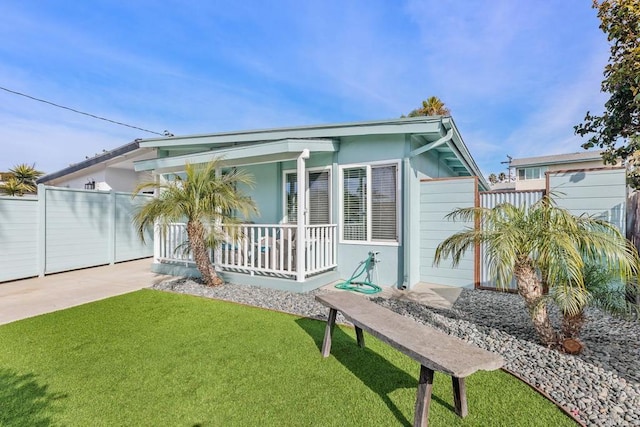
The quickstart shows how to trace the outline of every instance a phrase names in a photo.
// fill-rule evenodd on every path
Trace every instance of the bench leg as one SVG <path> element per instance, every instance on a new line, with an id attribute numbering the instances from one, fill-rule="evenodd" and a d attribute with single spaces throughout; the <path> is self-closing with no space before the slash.
<path id="1" fill-rule="evenodd" d="M 424 427 L 428 426 L 428 416 L 433 384 L 434 371 L 422 365 L 421 364 L 420 372 L 415 409 L 414 426 Z"/>
<path id="2" fill-rule="evenodd" d="M 329 315 L 326 326 L 323 344 L 322 349 L 322 356 L 326 358 L 329 356 L 331 348 L 333 332 L 334 330 L 337 313 L 337 309 L 330 308 Z"/>
<path id="3" fill-rule="evenodd" d="M 356 334 L 357 340 L 357 345 L 358 343 L 359 347 L 363 348 L 365 347 L 365 343 L 363 334 L 363 330 L 360 327 L 356 326 L 355 327 Z"/>
<path id="4" fill-rule="evenodd" d="M 452 377 L 454 397 L 455 408 L 456 412 L 459 416 L 463 418 L 468 415 L 468 409 L 466 395 L 466 389 L 465 382 L 464 378 Z"/>

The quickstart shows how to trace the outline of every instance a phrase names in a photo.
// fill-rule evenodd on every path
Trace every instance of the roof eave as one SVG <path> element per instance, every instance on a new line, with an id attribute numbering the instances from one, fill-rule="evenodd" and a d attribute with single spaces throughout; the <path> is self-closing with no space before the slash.
<path id="1" fill-rule="evenodd" d="M 447 130 L 452 128 L 454 133 L 452 140 L 453 144 L 454 144 L 466 165 L 465 165 L 471 174 L 472 175 L 477 177 L 479 185 L 485 190 L 491 187 L 484 177 L 480 169 L 471 155 L 455 125 L 455 123 L 451 117 L 445 117 L 443 120 L 443 124 Z"/>
<path id="2" fill-rule="evenodd" d="M 422 117 L 345 123 L 268 129 L 244 131 L 238 131 L 184 136 L 146 139 L 140 141 L 140 146 L 158 148 L 186 145 L 201 145 L 227 143 L 242 143 L 260 141 L 272 141 L 288 139 L 323 138 L 354 136 L 374 134 L 422 133 L 436 131 L 444 117 L 440 116 L 426 116 Z"/>
<path id="3" fill-rule="evenodd" d="M 132 152 L 140 148 L 139 142 L 137 140 L 89 159 L 73 164 L 68 167 L 53 173 L 42 176 L 35 182 L 40 183 L 48 182 L 74 173 L 105 162 L 109 160 Z"/>

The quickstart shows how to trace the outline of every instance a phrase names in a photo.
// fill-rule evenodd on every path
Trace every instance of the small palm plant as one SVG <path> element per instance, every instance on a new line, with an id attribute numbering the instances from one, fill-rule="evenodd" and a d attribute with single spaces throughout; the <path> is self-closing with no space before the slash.
<path id="1" fill-rule="evenodd" d="M 637 316 L 640 308 L 634 301 L 639 291 L 637 280 L 623 281 L 619 272 L 601 263 L 586 260 L 583 269 L 584 290 L 578 290 L 578 293 L 584 293 L 586 298 L 577 298 L 570 296 L 576 291 L 571 283 L 550 288 L 549 298 L 558 308 L 562 315 L 562 326 L 563 346 L 569 353 L 578 353 L 582 350 L 583 345 L 579 338 L 581 330 L 586 320 L 585 309 L 589 307 L 596 307 L 603 311 L 616 316 L 622 317 Z"/>
<path id="2" fill-rule="evenodd" d="M 6 177 L 4 181 L 0 186 L 0 190 L 1 192 L 10 196 L 22 196 L 26 193 L 35 193 L 37 190 L 36 180 L 45 174 L 35 168 L 35 164 L 31 165 L 23 164 L 19 164 L 10 169 L 8 174 L 2 174 Z"/>
<path id="3" fill-rule="evenodd" d="M 9 196 L 22 196 L 29 191 L 29 187 L 15 178 L 16 177 L 11 177 L 3 182 L 0 186 L 0 192 L 1 192 Z"/>
<path id="4" fill-rule="evenodd" d="M 209 256 L 208 248 L 217 247 L 223 243 L 227 237 L 220 228 L 220 224 L 238 224 L 237 216 L 247 217 L 253 213 L 258 213 L 255 203 L 238 189 L 238 183 L 253 187 L 253 178 L 242 170 L 233 170 L 226 174 L 219 174 L 215 171 L 221 167 L 220 158 L 205 164 L 186 165 L 184 178 L 176 174 L 170 182 L 161 184 L 154 182 L 143 183 L 136 188 L 135 194 L 147 189 L 157 189 L 159 194 L 140 207 L 134 216 L 134 221 L 140 237 L 144 242 L 144 231 L 157 222 L 164 230 L 171 222 L 187 221 L 188 247 L 193 254 L 196 265 L 206 285 L 215 286 L 223 283 L 216 273 Z"/>
<path id="5" fill-rule="evenodd" d="M 620 278 L 624 280 L 637 272 L 638 256 L 636 249 L 608 222 L 585 215 L 577 216 L 555 205 L 551 197 L 547 196 L 531 206 L 517 207 L 507 203 L 490 208 L 477 207 L 456 210 L 446 216 L 452 220 L 479 221 L 479 227 L 469 228 L 446 239 L 436 249 L 434 264 L 438 263 L 451 256 L 454 266 L 458 264 L 465 252 L 476 245 L 485 244 L 485 256 L 490 272 L 499 286 L 506 287 L 515 276 L 518 292 L 523 298 L 534 327 L 541 341 L 548 346 L 558 346 L 562 336 L 554 329 L 549 320 L 545 287 L 553 294 L 561 295 L 564 313 L 577 315 L 586 307 L 589 298 L 584 275 L 585 261 L 606 266 L 618 272 Z"/>
<path id="6" fill-rule="evenodd" d="M 17 181 L 23 184 L 26 189 L 25 192 L 36 192 L 37 188 L 36 182 L 38 178 L 44 175 L 44 172 L 40 171 L 35 168 L 35 164 L 29 165 L 25 163 L 17 165 L 10 169 L 9 171 Z"/>

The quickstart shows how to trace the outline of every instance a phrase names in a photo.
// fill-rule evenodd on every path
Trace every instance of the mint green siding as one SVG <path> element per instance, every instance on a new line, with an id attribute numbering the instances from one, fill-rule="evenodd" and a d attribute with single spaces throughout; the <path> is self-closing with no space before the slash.
<path id="1" fill-rule="evenodd" d="M 252 217 L 251 220 L 257 223 L 273 224 L 279 222 L 281 218 L 281 207 L 282 201 L 280 196 L 281 192 L 280 188 L 281 184 L 281 169 L 278 163 L 269 163 L 264 164 L 245 166 L 239 167 L 253 176 L 255 184 L 253 188 L 249 188 L 245 186 L 239 188 L 251 197 L 259 208 L 259 216 Z"/>
<path id="2" fill-rule="evenodd" d="M 337 154 L 337 162 L 342 165 L 356 163 L 364 163 L 378 161 L 383 161 L 403 158 L 405 153 L 405 148 L 404 144 L 405 138 L 403 134 L 395 135 L 374 135 L 358 137 L 347 137 L 341 138 L 340 150 Z"/>
<path id="3" fill-rule="evenodd" d="M 420 184 L 421 189 L 420 244 L 420 281 L 433 284 L 461 287 L 470 287 L 474 285 L 474 249 L 468 251 L 456 267 L 451 267 L 451 259 L 444 259 L 437 268 L 433 264 L 436 248 L 443 240 L 455 233 L 468 228 L 473 228 L 474 224 L 448 220 L 444 217 L 454 210 L 460 208 L 474 207 L 475 201 L 476 182 L 474 178 L 425 181 Z"/>
<path id="4" fill-rule="evenodd" d="M 38 267 L 36 254 L 37 252 L 38 238 L 38 204 L 37 199 L 6 197 L 0 197 L 0 282 L 26 277 L 36 276 Z"/>

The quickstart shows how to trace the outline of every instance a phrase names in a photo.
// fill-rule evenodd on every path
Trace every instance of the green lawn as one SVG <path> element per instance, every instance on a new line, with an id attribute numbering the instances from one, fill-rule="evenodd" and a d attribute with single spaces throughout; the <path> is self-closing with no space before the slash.
<path id="1" fill-rule="evenodd" d="M 386 426 L 411 424 L 419 367 L 417 363 L 370 336 L 366 336 L 368 348 L 360 349 L 355 343 L 353 329 L 336 329 L 331 358 L 322 359 L 319 352 L 325 323 L 280 313 L 188 296 L 144 290 L 138 292 L 6 325 L 0 327 L 0 426 L 93 425 L 204 426 L 251 425 Z M 479 426 L 558 426 L 575 424 L 552 404 L 505 372 L 477 373 L 467 379 L 469 416 L 463 420 L 454 415 L 450 378 L 437 373 L 430 413 L 430 426 L 474 425 Z"/>

